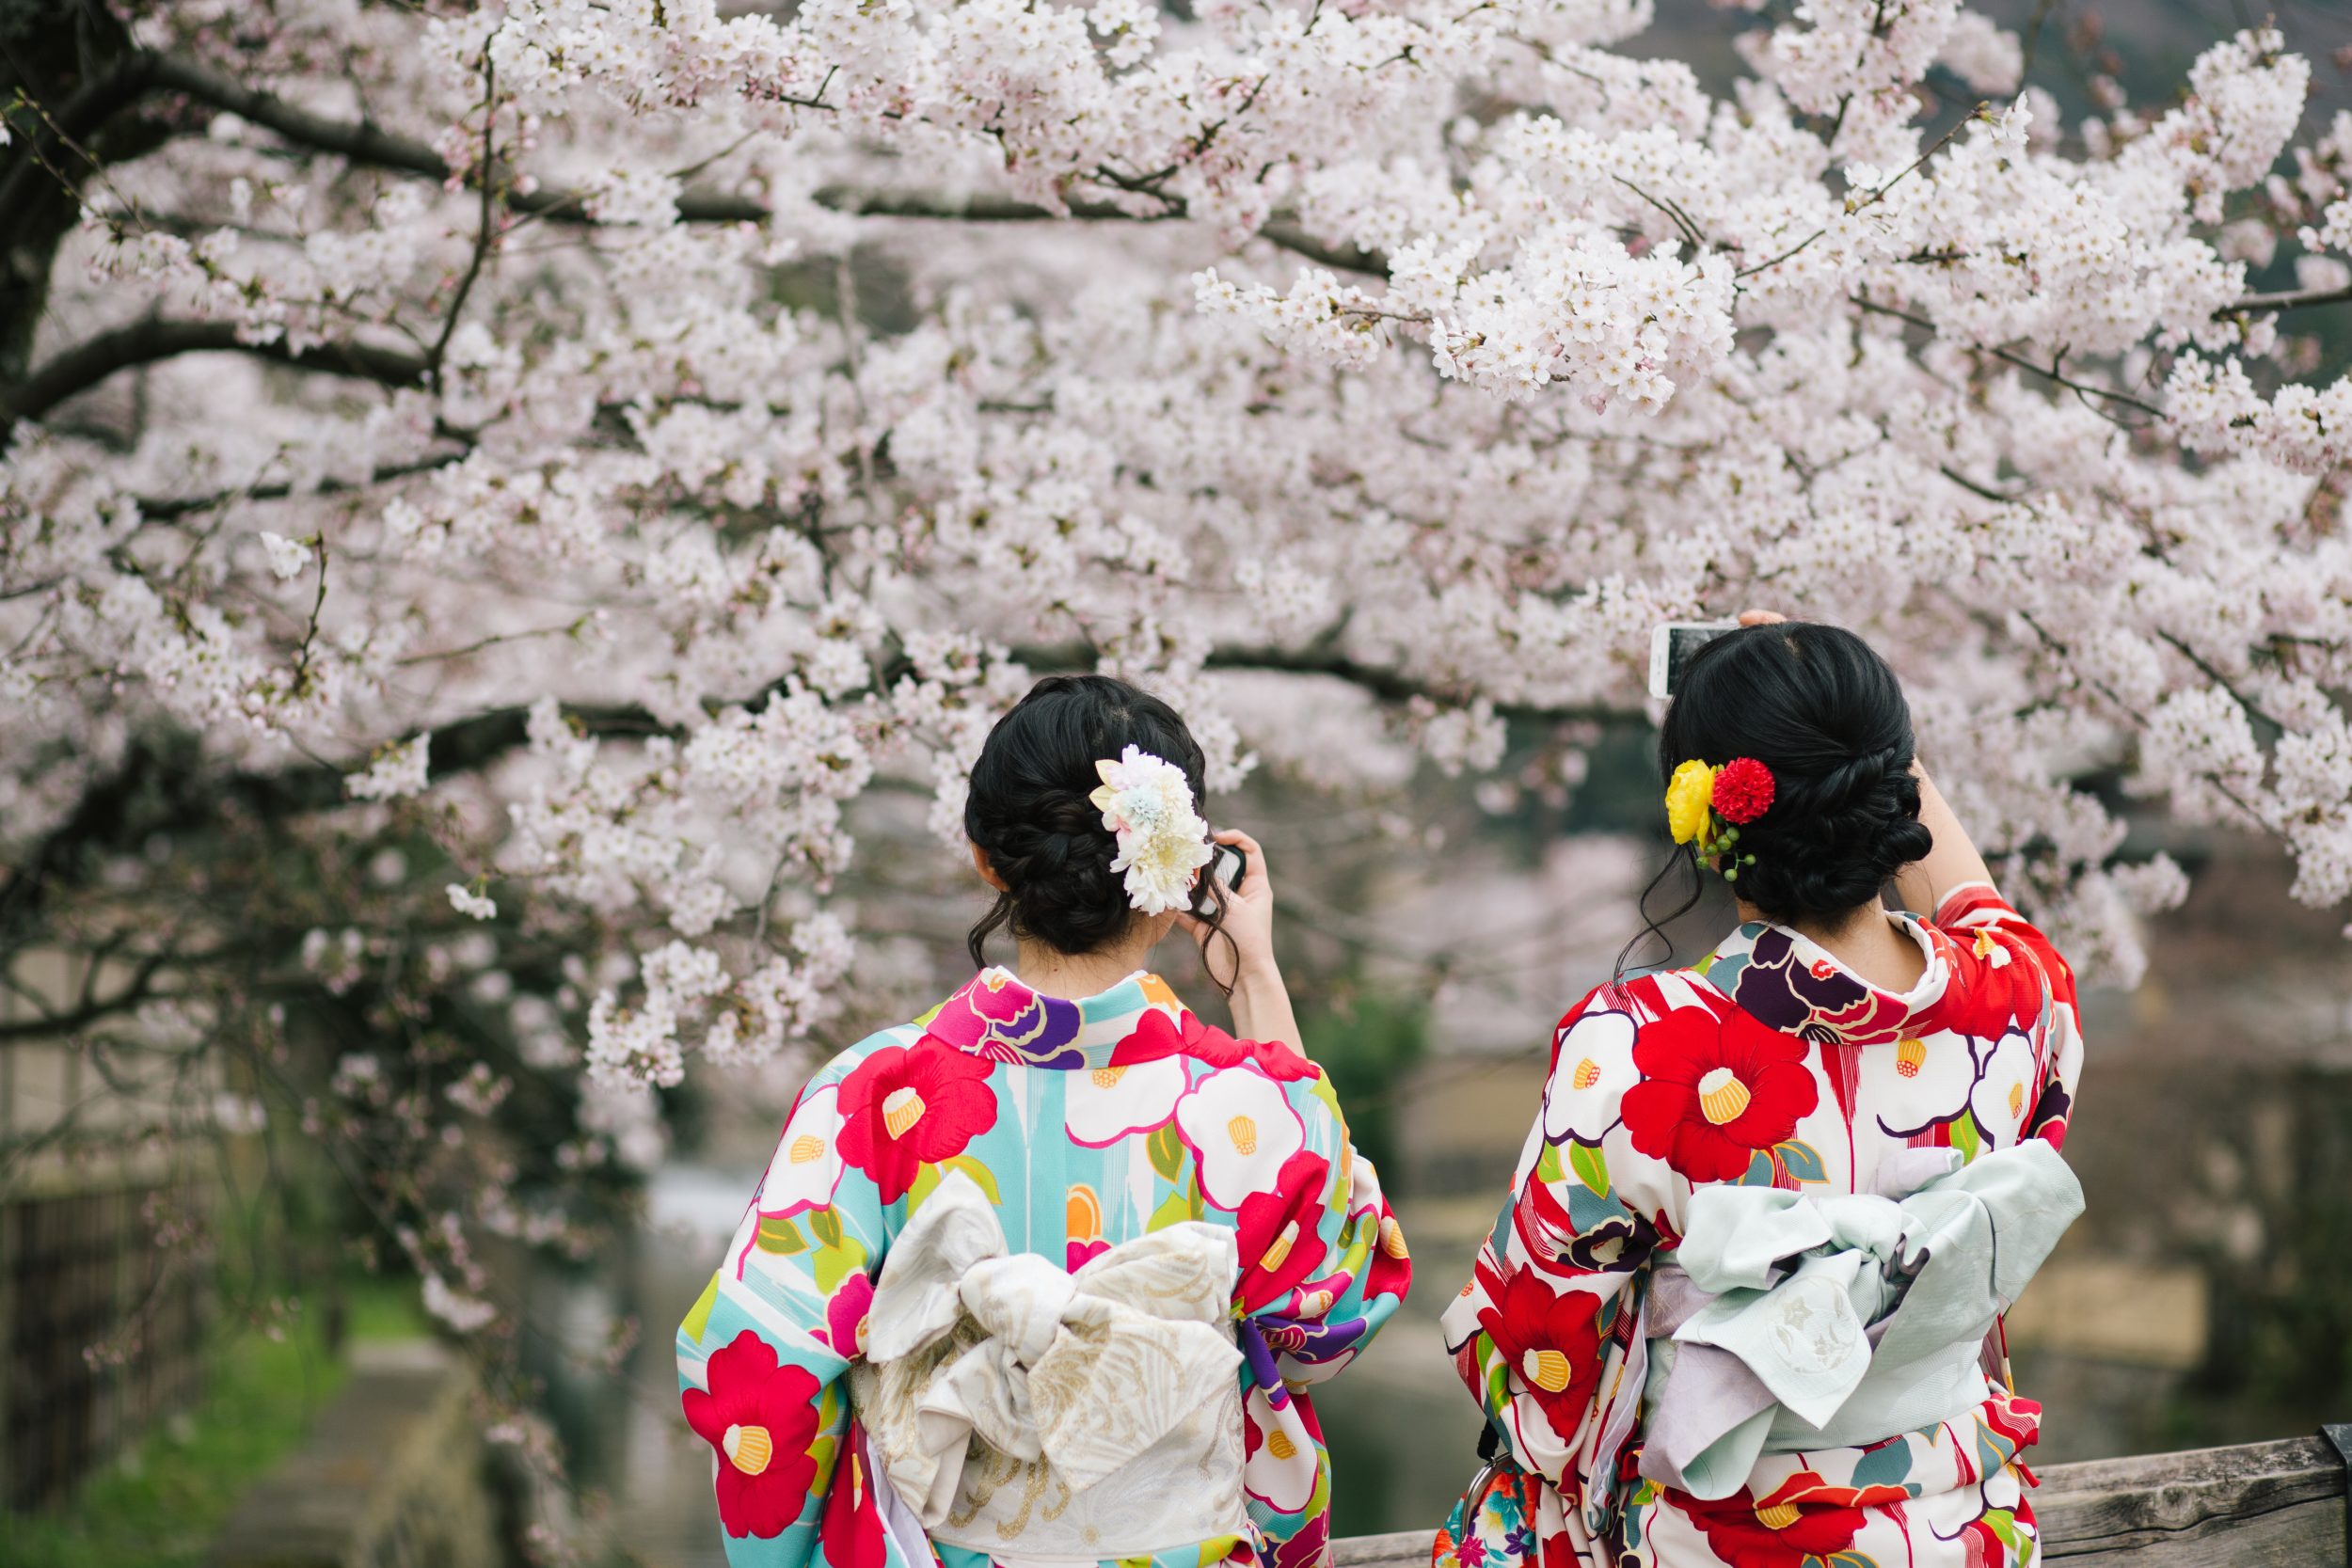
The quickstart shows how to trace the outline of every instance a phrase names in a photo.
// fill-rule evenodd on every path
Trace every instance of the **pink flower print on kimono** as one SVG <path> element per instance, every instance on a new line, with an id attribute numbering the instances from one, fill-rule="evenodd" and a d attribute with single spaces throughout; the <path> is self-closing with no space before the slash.
<path id="1" fill-rule="evenodd" d="M 1244 1041 L 1185 1011 L 1180 1023 L 1171 1022 L 1163 1012 L 1146 1012 L 1112 1055 L 1112 1065 L 1124 1065 L 1180 1053 L 1219 1068 L 1252 1065 L 1279 1083 L 1302 1082 L 1315 1078 L 1320 1070 L 1311 1061 L 1280 1042 Z"/>
<path id="2" fill-rule="evenodd" d="M 1236 1213 L 1249 1196 L 1275 1191 L 1283 1164 L 1305 1146 L 1305 1127 L 1280 1086 L 1252 1066 L 1216 1069 L 1202 1076 L 1178 1101 L 1175 1117 L 1181 1134 L 1197 1157 L 1203 1196 L 1217 1209 Z"/>
<path id="3" fill-rule="evenodd" d="M 687 1421 L 717 1455 L 716 1497 L 723 1529 L 731 1536 L 773 1539 L 799 1518 L 819 1468 L 809 1450 L 818 1434 L 819 1381 L 803 1367 L 781 1361 L 775 1349 L 748 1328 L 707 1358 L 707 1391 L 689 1387 L 681 1399 Z"/>
<path id="4" fill-rule="evenodd" d="M 1318 1274 L 1328 1251 L 1318 1230 L 1329 1172 L 1328 1160 L 1301 1148 L 1281 1165 L 1272 1189 L 1246 1196 L 1237 1207 L 1235 1229 L 1238 1256 L 1257 1260 L 1246 1267 L 1235 1286 L 1235 1299 L 1244 1313 L 1257 1313 L 1279 1301 Z"/>
<path id="5" fill-rule="evenodd" d="M 886 1046 L 870 1053 L 840 1083 L 842 1156 L 874 1182 L 883 1206 L 904 1198 L 923 1165 L 953 1158 L 995 1123 L 999 1106 L 989 1082 L 989 1059 L 961 1051 L 928 1036 L 912 1048 Z"/>
<path id="6" fill-rule="evenodd" d="M 1074 1043 L 1084 1023 L 1081 1009 L 1074 1002 L 1041 994 L 1020 984 L 1010 973 L 998 966 L 985 971 L 944 1004 L 928 1023 L 929 1032 L 964 1051 L 990 1060 L 1057 1068 L 1072 1068 L 1084 1062 L 1085 1052 Z"/>
<path id="7" fill-rule="evenodd" d="M 862 1271 L 852 1270 L 827 1299 L 825 1325 L 811 1330 L 812 1338 L 846 1360 L 864 1355 L 874 1291 L 871 1278 Z"/>

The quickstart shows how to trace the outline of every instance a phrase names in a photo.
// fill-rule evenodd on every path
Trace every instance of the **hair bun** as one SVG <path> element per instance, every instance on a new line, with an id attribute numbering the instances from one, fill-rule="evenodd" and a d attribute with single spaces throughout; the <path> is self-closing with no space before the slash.
<path id="1" fill-rule="evenodd" d="M 1180 768 L 1197 799 L 1203 793 L 1204 754 L 1178 715 L 1167 704 L 1110 676 L 1086 675 L 1043 678 L 993 729 L 973 769 L 964 810 L 965 833 L 987 856 L 1005 891 L 968 937 L 975 964 L 986 964 L 986 938 L 1001 927 L 1071 955 L 1096 951 L 1121 937 L 1135 912 L 1122 875 L 1110 869 L 1120 850 L 1090 795 L 1103 783 L 1096 765 L 1135 745 Z"/>
<path id="2" fill-rule="evenodd" d="M 1713 641 L 1692 659 L 1661 733 L 1662 772 L 1690 758 L 1718 762 L 1744 754 L 1766 763 L 1775 781 L 1772 808 L 1740 831 L 1738 893 L 1770 918 L 1785 924 L 1834 923 L 1874 900 L 1900 868 L 1926 856 L 1933 839 L 1919 818 L 1910 713 L 1893 672 L 1861 640 L 1838 628 L 1803 622 L 1746 628 Z"/>

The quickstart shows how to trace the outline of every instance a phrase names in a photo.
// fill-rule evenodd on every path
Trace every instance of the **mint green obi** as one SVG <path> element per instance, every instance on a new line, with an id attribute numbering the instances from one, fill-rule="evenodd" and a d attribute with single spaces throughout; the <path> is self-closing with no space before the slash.
<path id="1" fill-rule="evenodd" d="M 1982 1342 L 2085 1206 L 2079 1182 L 2051 1144 L 2031 1139 L 1962 1165 L 1951 1148 L 1909 1149 L 1887 1168 L 1880 1194 L 1816 1196 L 1767 1187 L 1705 1185 L 1692 1193 L 1681 1246 L 1655 1263 L 1639 1332 L 1647 1338 L 1641 1474 L 1705 1500 L 1736 1494 L 1763 1454 L 1865 1446 L 1968 1414 L 1988 1396 Z"/>

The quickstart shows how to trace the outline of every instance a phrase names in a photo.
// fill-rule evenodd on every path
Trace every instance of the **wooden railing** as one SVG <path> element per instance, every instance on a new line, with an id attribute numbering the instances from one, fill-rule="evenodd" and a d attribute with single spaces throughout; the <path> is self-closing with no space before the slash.
<path id="1" fill-rule="evenodd" d="M 2088 1560 L 2115 1568 L 2344 1568 L 2347 1563 L 2347 1465 L 2331 1441 L 2316 1436 L 2245 1446 L 2129 1457 L 2043 1467 L 2032 1501 L 2042 1536 L 2042 1560 Z M 1345 1539 L 1335 1544 L 1334 1568 L 1427 1568 L 1432 1533 L 1418 1530 Z M 2331 1429 L 2352 1445 L 2352 1427 Z"/>

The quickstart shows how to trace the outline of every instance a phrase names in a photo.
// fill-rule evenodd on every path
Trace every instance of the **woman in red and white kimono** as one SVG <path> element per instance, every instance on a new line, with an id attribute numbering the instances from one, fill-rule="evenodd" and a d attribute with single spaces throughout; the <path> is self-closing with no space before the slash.
<path id="1" fill-rule="evenodd" d="M 1438 1540 L 1439 1568 L 1499 1568 L 1498 1558 L 1556 1568 L 1977 1568 L 2030 1561 L 2036 1540 L 2021 1451 L 2035 1439 L 2040 1409 L 2009 1387 L 1997 1318 L 2081 1202 L 2059 1160 L 2082 1056 L 2073 974 L 2048 942 L 1994 887 L 1986 864 L 1915 757 L 1911 717 L 1895 675 L 1866 643 L 1840 629 L 1754 614 L 1696 655 L 1663 721 L 1661 756 L 1671 831 L 1702 870 L 1729 877 L 1743 924 L 1696 965 L 1602 986 L 1560 1021 L 1543 1108 L 1519 1160 L 1510 1201 L 1443 1322 L 1449 1353 L 1487 1416 L 1493 1464 Z"/>

